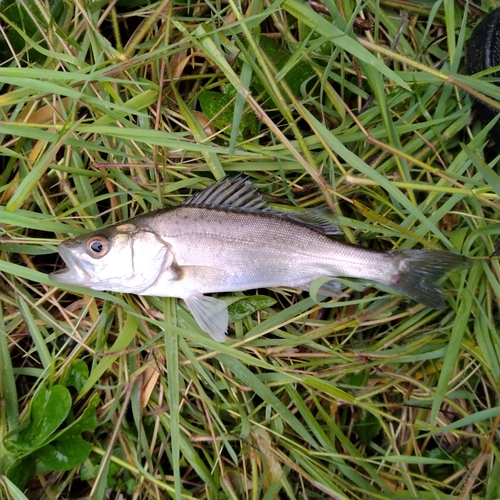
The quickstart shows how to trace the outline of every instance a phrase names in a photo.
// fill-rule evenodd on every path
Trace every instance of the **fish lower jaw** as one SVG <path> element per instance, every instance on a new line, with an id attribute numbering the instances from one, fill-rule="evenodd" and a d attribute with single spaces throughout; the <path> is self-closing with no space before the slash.
<path id="1" fill-rule="evenodd" d="M 77 272 L 73 269 L 66 268 L 49 274 L 49 279 L 57 283 L 84 286 L 89 286 L 89 277 L 81 273 Z"/>

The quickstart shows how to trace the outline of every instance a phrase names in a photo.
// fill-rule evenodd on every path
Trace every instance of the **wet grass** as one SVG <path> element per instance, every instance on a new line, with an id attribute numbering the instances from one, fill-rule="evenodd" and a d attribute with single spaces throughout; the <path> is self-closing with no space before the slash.
<path id="1" fill-rule="evenodd" d="M 69 498 L 324 499 L 496 499 L 500 497 L 499 420 L 500 341 L 498 335 L 499 262 L 493 256 L 499 232 L 500 188 L 497 152 L 486 146 L 488 130 L 472 119 L 471 92 L 488 98 L 499 92 L 489 80 L 464 76 L 464 48 L 472 30 L 492 2 L 479 2 L 467 9 L 459 2 L 330 2 L 312 7 L 300 1 L 234 3 L 122 2 L 103 5 L 87 2 L 3 2 L 1 11 L 0 144 L 0 498 Z M 471 269 L 454 274 L 446 284 L 447 309 L 439 312 L 383 291 L 347 289 L 348 296 L 320 307 L 311 297 L 286 290 L 258 291 L 271 299 L 262 310 L 233 321 L 227 343 L 219 344 L 201 332 L 181 301 L 54 286 L 46 274 L 62 266 L 55 249 L 64 238 L 177 203 L 216 179 L 241 172 L 251 177 L 277 207 L 329 207 L 338 215 L 348 241 L 376 249 L 432 248 L 456 251 L 476 259 Z M 254 292 L 236 294 L 242 307 L 255 305 Z"/>

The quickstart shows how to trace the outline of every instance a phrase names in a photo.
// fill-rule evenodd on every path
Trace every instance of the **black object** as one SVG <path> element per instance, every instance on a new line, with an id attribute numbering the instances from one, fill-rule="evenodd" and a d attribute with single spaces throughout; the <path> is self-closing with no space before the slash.
<path id="1" fill-rule="evenodd" d="M 500 9 L 497 9 L 484 18 L 482 22 L 477 25 L 473 31 L 467 47 L 466 65 L 467 73 L 472 74 L 500 65 Z M 498 114 L 499 110 L 491 107 L 481 101 L 476 101 L 475 106 L 477 113 L 483 125 L 487 124 Z M 494 139 L 496 148 L 500 148 L 500 122 L 497 123 L 490 133 L 492 139 Z M 500 70 L 489 75 L 496 78 L 500 78 Z M 500 102 L 500 89 L 498 99 Z"/>

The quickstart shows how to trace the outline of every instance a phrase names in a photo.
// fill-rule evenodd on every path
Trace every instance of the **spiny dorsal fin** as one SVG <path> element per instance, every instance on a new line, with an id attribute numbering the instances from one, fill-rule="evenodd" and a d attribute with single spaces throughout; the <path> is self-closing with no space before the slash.
<path id="1" fill-rule="evenodd" d="M 270 211 L 270 209 L 263 200 L 263 195 L 254 187 L 252 182 L 245 176 L 240 174 L 232 179 L 224 177 L 202 191 L 184 201 L 181 206 L 200 206 L 214 208 L 223 208 L 241 210 L 247 210 Z"/>
<path id="2" fill-rule="evenodd" d="M 263 199 L 263 195 L 246 176 L 240 174 L 231 179 L 227 177 L 222 178 L 200 192 L 184 201 L 181 206 L 195 206 L 209 208 L 224 208 L 229 210 L 253 212 L 263 212 L 284 218 L 315 230 L 325 235 L 335 235 L 342 234 L 340 227 L 334 222 L 335 217 L 328 208 L 319 208 L 283 213 L 270 208 Z"/>

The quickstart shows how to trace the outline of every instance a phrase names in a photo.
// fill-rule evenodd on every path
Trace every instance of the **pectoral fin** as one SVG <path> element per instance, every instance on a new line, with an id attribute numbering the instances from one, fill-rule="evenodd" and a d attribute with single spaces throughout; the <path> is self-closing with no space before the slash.
<path id="1" fill-rule="evenodd" d="M 229 317 L 226 302 L 209 296 L 201 295 L 193 295 L 184 299 L 185 302 L 201 329 L 207 333 L 218 342 L 224 342 L 226 339 L 226 335 Z"/>

